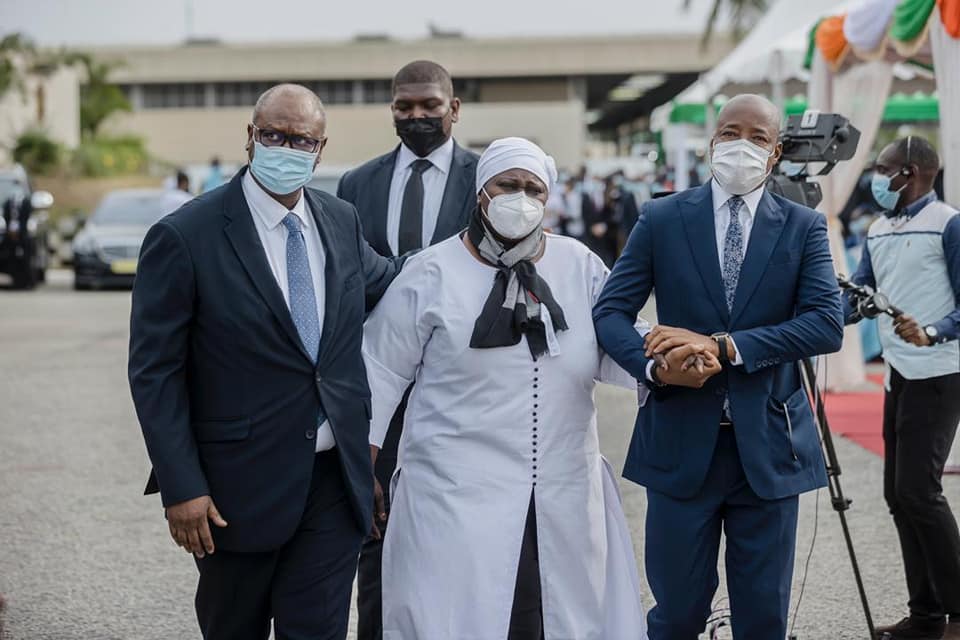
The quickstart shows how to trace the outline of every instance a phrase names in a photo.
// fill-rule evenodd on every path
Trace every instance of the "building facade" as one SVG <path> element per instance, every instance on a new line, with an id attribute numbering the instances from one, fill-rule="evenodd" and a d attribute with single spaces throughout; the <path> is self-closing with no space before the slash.
<path id="1" fill-rule="evenodd" d="M 464 103 L 456 134 L 461 143 L 476 149 L 501 136 L 520 135 L 536 141 L 555 156 L 561 166 L 573 168 L 582 163 L 590 138 L 615 134 L 617 127 L 636 118 L 672 96 L 731 49 L 731 42 L 719 38 L 711 48 L 702 51 L 696 35 L 654 35 L 626 37 L 566 37 L 500 40 L 444 36 L 408 42 L 368 36 L 341 42 L 242 45 L 202 41 L 167 47 L 104 48 L 94 52 L 98 57 L 123 62 L 111 77 L 129 96 L 133 111 L 117 115 L 107 124 L 110 132 L 143 135 L 151 152 L 162 160 L 181 165 L 204 163 L 214 155 L 231 164 L 245 159 L 243 132 L 255 100 L 265 89 L 279 82 L 298 82 L 316 91 L 327 105 L 329 141 L 323 161 L 342 166 L 353 166 L 396 145 L 389 107 L 392 75 L 406 62 L 426 58 L 443 64 L 455 78 L 455 91 Z"/>

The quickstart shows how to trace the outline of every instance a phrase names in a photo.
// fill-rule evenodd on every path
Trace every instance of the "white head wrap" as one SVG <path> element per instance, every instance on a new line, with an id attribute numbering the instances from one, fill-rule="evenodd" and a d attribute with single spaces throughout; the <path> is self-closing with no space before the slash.
<path id="1" fill-rule="evenodd" d="M 478 194 L 484 185 L 493 177 L 505 171 L 512 169 L 524 169 L 535 175 L 546 185 L 548 192 L 552 189 L 558 177 L 555 161 L 537 145 L 523 138 L 515 137 L 510 137 L 493 141 L 482 154 L 478 162 L 476 173 L 476 190 Z"/>

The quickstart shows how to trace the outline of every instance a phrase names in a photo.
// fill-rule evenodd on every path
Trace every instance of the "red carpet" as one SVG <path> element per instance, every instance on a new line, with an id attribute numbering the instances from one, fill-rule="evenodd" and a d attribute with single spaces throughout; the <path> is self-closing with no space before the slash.
<path id="1" fill-rule="evenodd" d="M 878 455 L 883 456 L 882 423 L 883 401 L 882 381 L 883 375 L 868 375 L 870 380 L 878 385 L 877 391 L 865 393 L 832 393 L 827 395 L 825 401 L 828 420 L 833 433 L 841 435 L 855 442 L 866 449 Z"/>

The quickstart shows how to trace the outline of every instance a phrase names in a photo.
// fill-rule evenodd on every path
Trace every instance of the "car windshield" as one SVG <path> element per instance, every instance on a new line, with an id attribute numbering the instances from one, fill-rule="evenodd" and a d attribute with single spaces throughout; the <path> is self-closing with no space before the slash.
<path id="1" fill-rule="evenodd" d="M 96 209 L 91 220 L 98 225 L 113 225 L 150 226 L 169 212 L 163 201 L 162 193 L 132 193 L 122 194 L 116 193 L 107 196 Z"/>

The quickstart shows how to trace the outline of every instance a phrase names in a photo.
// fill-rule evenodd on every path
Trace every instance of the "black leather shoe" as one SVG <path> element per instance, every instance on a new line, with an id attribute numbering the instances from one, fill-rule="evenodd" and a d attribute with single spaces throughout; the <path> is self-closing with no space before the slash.
<path id="1" fill-rule="evenodd" d="M 877 640 L 941 640 L 946 626 L 945 619 L 933 620 L 911 617 L 907 617 L 893 625 L 875 627 Z"/>

